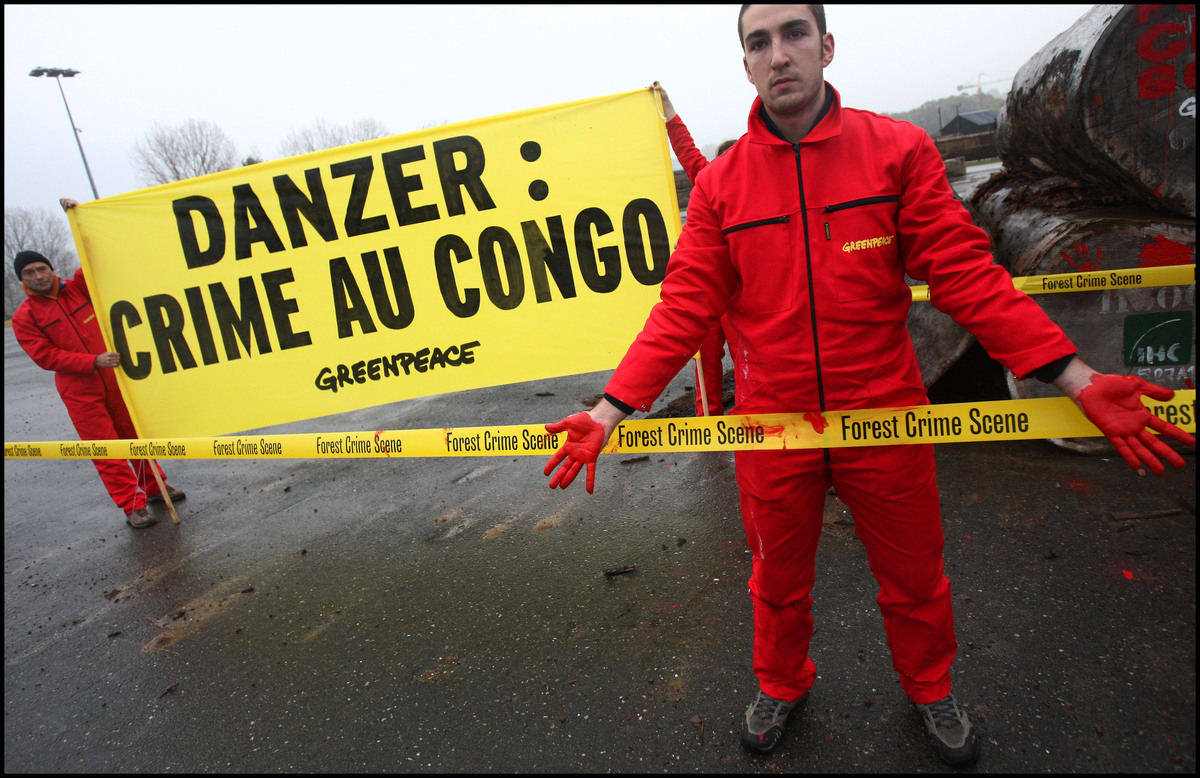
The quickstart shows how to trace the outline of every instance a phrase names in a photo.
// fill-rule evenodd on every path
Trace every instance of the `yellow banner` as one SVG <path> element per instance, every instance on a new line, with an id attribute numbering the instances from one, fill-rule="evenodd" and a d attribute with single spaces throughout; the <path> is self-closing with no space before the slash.
<path id="1" fill-rule="evenodd" d="M 1085 437 L 1102 435 L 1067 397 L 796 414 L 742 415 L 625 421 L 617 427 L 603 453 L 653 453 L 769 449 L 778 450 Z M 550 455 L 565 441 L 565 434 L 549 435 L 543 425 L 511 425 L 490 427 L 312 433 L 300 434 L 128 440 L 5 443 L 5 459 L 173 458 L 177 459 L 435 457 Z M 1185 390 L 1166 402 L 1142 400 L 1154 414 L 1190 433 L 1195 433 L 1195 390 Z"/>
<path id="2" fill-rule="evenodd" d="M 103 335 L 123 361 L 117 375 L 139 434 L 147 438 L 217 435 L 364 408 L 420 396 L 614 368 L 645 321 L 681 227 L 666 135 L 654 95 L 641 90 L 454 124 L 246 167 L 81 204 L 68 213 Z"/>

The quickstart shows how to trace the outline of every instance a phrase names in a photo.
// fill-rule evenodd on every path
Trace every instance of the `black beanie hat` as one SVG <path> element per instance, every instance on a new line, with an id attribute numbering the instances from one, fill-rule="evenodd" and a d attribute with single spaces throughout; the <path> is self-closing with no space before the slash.
<path id="1" fill-rule="evenodd" d="M 33 263 L 40 262 L 44 263 L 53 269 L 53 267 L 49 260 L 36 251 L 26 250 L 17 253 L 14 262 L 14 270 L 19 279 L 22 270 L 26 266 Z"/>

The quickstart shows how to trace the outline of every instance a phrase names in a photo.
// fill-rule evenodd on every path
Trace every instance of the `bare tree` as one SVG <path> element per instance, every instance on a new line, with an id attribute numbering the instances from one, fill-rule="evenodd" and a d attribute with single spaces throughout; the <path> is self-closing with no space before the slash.
<path id="1" fill-rule="evenodd" d="M 238 165 L 236 147 L 220 127 L 209 121 L 190 119 L 177 126 L 155 124 L 142 140 L 136 143 L 132 153 L 133 165 L 142 183 L 148 186 L 173 182 L 230 169 Z"/>
<path id="2" fill-rule="evenodd" d="M 280 145 L 280 156 L 288 157 L 383 137 L 391 134 L 381 123 L 373 119 L 360 119 L 344 125 L 331 125 L 320 119 L 300 130 L 289 132 Z"/>
<path id="3" fill-rule="evenodd" d="M 16 254 L 25 250 L 37 251 L 50 261 L 55 271 L 60 277 L 69 278 L 80 265 L 65 215 L 60 211 L 56 212 L 40 208 L 34 209 L 11 207 L 5 208 L 4 253 L 4 315 L 7 320 L 25 297 L 13 267 Z"/>

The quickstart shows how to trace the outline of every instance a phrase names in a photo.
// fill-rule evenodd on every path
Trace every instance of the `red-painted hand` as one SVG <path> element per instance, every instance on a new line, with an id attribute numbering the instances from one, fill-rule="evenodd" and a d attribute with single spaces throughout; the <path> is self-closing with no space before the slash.
<path id="1" fill-rule="evenodd" d="M 1152 429 L 1190 446 L 1195 446 L 1195 437 L 1157 417 L 1144 406 L 1140 399 L 1143 394 L 1157 400 L 1170 400 L 1174 394 L 1173 390 L 1155 385 L 1133 376 L 1095 374 L 1091 376 L 1091 385 L 1081 391 L 1076 400 L 1086 416 L 1103 433 L 1132 468 L 1139 469 L 1143 464 L 1158 475 L 1166 471 L 1158 456 L 1178 468 L 1184 467 L 1184 460 L 1180 455 L 1151 433 Z"/>
<path id="2" fill-rule="evenodd" d="M 548 476 L 561 462 L 563 466 L 556 471 L 549 482 L 549 488 L 566 488 L 571 484 L 585 464 L 587 468 L 586 491 L 593 494 L 596 460 L 607 439 L 604 427 L 598 423 L 586 412 L 581 412 L 565 418 L 559 422 L 545 425 L 547 431 L 556 434 L 565 430 L 568 434 L 567 439 L 557 452 L 549 460 L 543 472 Z"/>

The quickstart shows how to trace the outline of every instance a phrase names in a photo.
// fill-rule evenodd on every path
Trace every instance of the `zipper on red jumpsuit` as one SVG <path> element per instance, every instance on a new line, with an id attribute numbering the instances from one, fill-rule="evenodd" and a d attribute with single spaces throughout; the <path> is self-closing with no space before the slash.
<path id="1" fill-rule="evenodd" d="M 820 359 L 819 338 L 817 328 L 816 304 L 808 220 L 803 183 L 802 169 L 799 143 L 792 144 L 796 165 L 802 223 L 804 239 L 805 257 L 807 268 L 808 287 L 814 351 L 814 356 L 820 413 L 825 414 L 826 407 Z M 830 464 L 830 450 L 826 448 L 822 450 L 826 465 Z"/>
<path id="2" fill-rule="evenodd" d="M 85 353 L 89 353 L 87 343 L 75 320 L 60 297 L 56 297 L 53 302 L 55 303 L 62 313 L 62 317 L 69 325 L 74 332 Z M 106 396 L 110 396 L 111 392 L 114 387 L 110 387 L 109 383 L 101 369 L 95 366 L 95 361 L 93 358 L 93 371 L 100 380 Z M 91 305 L 90 300 L 87 304 Z"/>

